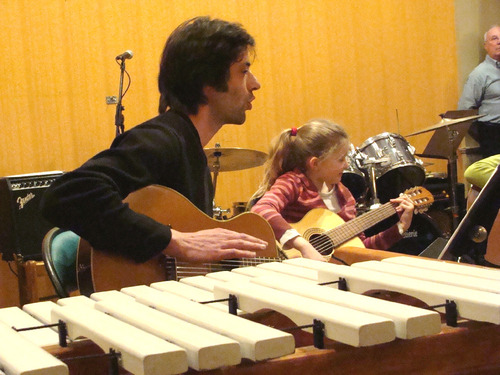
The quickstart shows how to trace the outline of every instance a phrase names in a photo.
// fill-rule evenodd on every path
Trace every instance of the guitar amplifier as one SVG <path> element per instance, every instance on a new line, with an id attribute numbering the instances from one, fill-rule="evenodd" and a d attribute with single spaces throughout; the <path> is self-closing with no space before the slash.
<path id="1" fill-rule="evenodd" d="M 59 171 L 45 172 L 4 177 L 0 179 L 0 250 L 3 260 L 8 261 L 14 260 L 14 255 L 23 260 L 42 260 L 41 246 L 44 236 L 53 226 L 41 216 L 39 206 L 43 192 L 50 186 L 52 182 L 64 173 Z"/>

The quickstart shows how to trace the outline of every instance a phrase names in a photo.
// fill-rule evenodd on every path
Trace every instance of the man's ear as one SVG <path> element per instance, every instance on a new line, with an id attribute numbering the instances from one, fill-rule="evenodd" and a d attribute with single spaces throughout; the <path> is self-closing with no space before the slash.
<path id="1" fill-rule="evenodd" d="M 202 91 L 205 97 L 208 98 L 212 96 L 216 91 L 216 89 L 214 87 L 206 85 L 206 86 L 203 87 Z"/>

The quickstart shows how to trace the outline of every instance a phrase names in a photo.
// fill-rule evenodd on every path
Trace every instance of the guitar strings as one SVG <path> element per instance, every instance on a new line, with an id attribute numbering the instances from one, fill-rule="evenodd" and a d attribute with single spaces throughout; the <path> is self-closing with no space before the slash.
<path id="1" fill-rule="evenodd" d="M 360 216 L 356 221 L 350 221 L 345 223 L 340 226 L 325 232 L 309 241 L 317 251 L 324 255 L 332 252 L 334 248 L 354 237 L 365 229 L 369 228 L 368 224 L 374 221 L 379 222 L 391 216 L 395 213 L 395 204 L 388 202 L 377 209 Z M 404 194 L 411 198 L 416 207 L 416 213 L 424 212 L 433 202 L 432 196 L 428 191 L 425 197 L 415 197 L 424 193 L 421 188 L 414 188 L 406 191 Z M 335 239 L 334 232 L 340 233 Z M 342 238 L 349 238 L 341 243 Z"/>
<path id="2" fill-rule="evenodd" d="M 198 263 L 194 266 L 192 263 L 182 262 L 178 262 L 176 269 L 178 275 L 181 274 L 185 276 L 189 276 L 204 275 L 214 271 L 213 269 L 217 270 L 243 267 L 248 266 L 253 266 L 264 263 L 268 263 L 272 262 L 281 261 L 281 258 L 262 257 L 258 258 L 248 258 L 242 259 L 224 260 L 220 262 L 216 263 Z"/>
<path id="3" fill-rule="evenodd" d="M 395 213 L 394 205 L 390 202 L 388 202 L 376 210 L 367 213 L 361 216 L 355 221 L 349 221 L 337 227 L 322 233 L 321 235 L 314 237 L 309 241 L 314 248 L 323 255 L 328 255 L 327 252 L 331 253 L 334 248 L 354 237 L 362 231 L 361 228 L 365 227 L 366 224 L 372 222 L 375 217 L 377 222 L 391 216 Z M 345 241 L 341 242 L 343 238 Z"/>

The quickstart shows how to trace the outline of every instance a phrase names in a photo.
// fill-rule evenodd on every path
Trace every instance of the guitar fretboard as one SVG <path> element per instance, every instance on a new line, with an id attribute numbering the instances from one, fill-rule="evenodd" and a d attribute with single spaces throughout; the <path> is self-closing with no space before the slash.
<path id="1" fill-rule="evenodd" d="M 322 236 L 327 236 L 329 239 L 319 236 L 309 242 L 317 249 L 322 247 L 322 242 L 327 241 L 329 242 L 329 248 L 331 247 L 336 248 L 372 226 L 390 217 L 396 213 L 393 203 L 388 202 L 377 209 L 364 214 L 337 227 L 322 233 Z"/>

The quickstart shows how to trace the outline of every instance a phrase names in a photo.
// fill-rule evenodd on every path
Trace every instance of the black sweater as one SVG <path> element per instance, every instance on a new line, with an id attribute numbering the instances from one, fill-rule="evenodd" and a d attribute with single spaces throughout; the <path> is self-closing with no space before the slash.
<path id="1" fill-rule="evenodd" d="M 122 254 L 139 262 L 147 260 L 162 251 L 168 244 L 171 238 L 170 228 L 132 210 L 122 201 L 128 194 L 143 187 L 153 184 L 157 184 L 172 188 L 183 195 L 202 211 L 211 217 L 214 192 L 205 154 L 197 131 L 188 117 L 172 111 L 165 113 L 131 129 L 116 138 L 110 148 L 98 154 L 74 171 L 64 174 L 47 189 L 42 199 L 41 208 L 43 215 L 56 226 L 71 230 L 87 240 L 95 247 Z"/>

